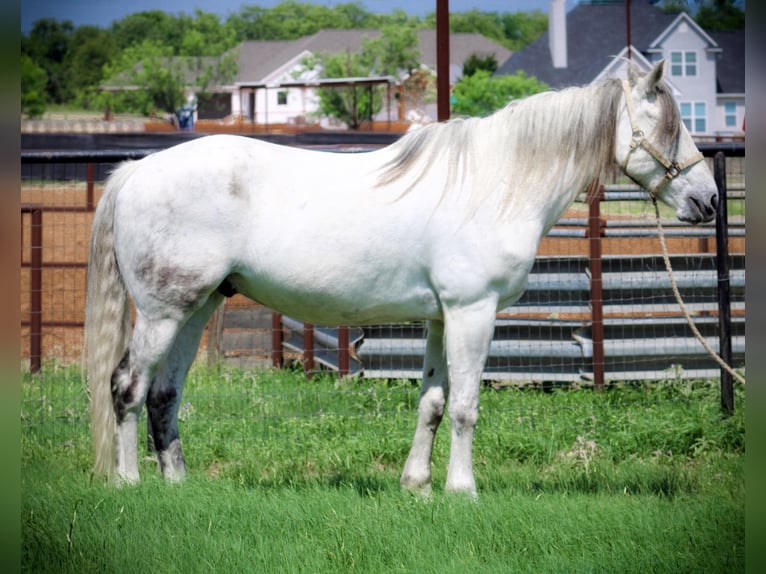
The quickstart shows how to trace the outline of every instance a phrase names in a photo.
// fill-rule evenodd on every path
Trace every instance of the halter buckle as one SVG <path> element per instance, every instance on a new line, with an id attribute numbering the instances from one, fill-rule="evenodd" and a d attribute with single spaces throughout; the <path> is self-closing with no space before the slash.
<path id="1" fill-rule="evenodd" d="M 673 161 L 667 169 L 667 174 L 668 179 L 672 179 L 676 177 L 681 173 L 682 169 L 680 165 L 679 165 L 677 161 Z"/>
<path id="2" fill-rule="evenodd" d="M 633 131 L 631 143 L 629 144 L 630 150 L 634 150 L 641 145 L 642 142 L 645 138 L 644 132 L 640 129 L 636 129 Z"/>

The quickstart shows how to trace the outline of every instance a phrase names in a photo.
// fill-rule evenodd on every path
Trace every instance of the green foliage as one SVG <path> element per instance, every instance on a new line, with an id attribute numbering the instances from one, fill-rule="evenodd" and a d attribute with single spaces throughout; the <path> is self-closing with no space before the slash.
<path id="1" fill-rule="evenodd" d="M 103 66 L 103 76 L 107 82 L 140 88 L 104 96 L 99 101 L 100 105 L 115 111 L 131 111 L 146 114 L 157 112 L 173 113 L 186 101 L 185 88 L 191 85 L 204 92 L 209 86 L 229 82 L 236 73 L 236 52 L 231 50 L 236 44 L 236 35 L 232 29 L 223 25 L 217 16 L 197 10 L 193 17 L 183 15 L 174 17 L 159 11 L 140 12 L 113 24 L 114 43 L 124 47 L 118 56 Z"/>
<path id="2" fill-rule="evenodd" d="M 67 72 L 67 79 L 75 102 L 84 109 L 95 109 L 102 79 L 104 67 L 114 60 L 118 53 L 117 43 L 112 35 L 108 31 L 92 26 L 83 26 L 75 29 L 72 35 L 71 46 L 67 54 L 65 61 Z"/>
<path id="3" fill-rule="evenodd" d="M 472 75 L 463 77 L 454 87 L 452 109 L 455 115 L 486 116 L 508 104 L 511 100 L 525 97 L 548 89 L 547 85 L 521 71 L 513 75 L 493 76 L 486 70 L 478 70 Z"/>
<path id="4" fill-rule="evenodd" d="M 504 13 L 501 17 L 503 24 L 504 32 L 507 39 L 505 44 L 511 51 L 520 51 L 535 40 L 548 29 L 548 15 L 538 11 L 526 12 Z"/>
<path id="5" fill-rule="evenodd" d="M 168 46 L 173 52 L 177 52 L 183 40 L 184 32 L 184 23 L 181 17 L 172 15 L 160 10 L 154 10 L 134 13 L 114 22 L 111 27 L 111 32 L 118 46 L 122 50 L 147 42 Z"/>
<path id="6" fill-rule="evenodd" d="M 71 22 L 46 19 L 36 22 L 29 34 L 22 37 L 22 53 L 46 74 L 44 103 L 72 103 L 85 108 L 109 108 L 113 110 L 150 112 L 154 110 L 165 110 L 174 102 L 181 87 L 171 85 L 185 79 L 204 92 L 207 87 L 233 77 L 236 72 L 236 55 L 232 50 L 238 43 L 247 40 L 281 40 L 294 39 L 329 28 L 386 30 L 386 41 L 372 42 L 360 63 L 345 64 L 345 69 L 374 69 L 378 75 L 416 69 L 417 61 L 411 32 L 424 27 L 436 27 L 433 13 L 424 19 L 406 14 L 401 8 L 387 14 L 375 14 L 366 10 L 360 2 L 339 3 L 333 7 L 289 0 L 269 9 L 247 4 L 223 21 L 217 16 L 197 9 L 191 14 L 169 14 L 158 9 L 134 13 L 116 21 L 107 29 L 85 26 L 75 28 Z M 451 14 L 452 31 L 478 32 L 516 50 L 533 40 L 547 28 L 547 17 L 539 12 L 485 13 L 473 11 Z M 127 62 L 127 56 L 141 57 L 147 50 L 146 46 L 159 47 L 163 58 L 194 58 L 178 63 L 173 70 L 161 71 L 151 62 L 147 67 L 160 74 L 150 79 L 149 73 L 130 72 L 140 61 Z M 99 86 L 115 80 L 115 75 L 123 80 L 141 80 L 142 89 L 152 89 L 152 94 L 104 94 Z M 41 109 L 40 96 L 31 89 L 27 106 L 36 111 Z M 342 107 L 342 97 L 327 96 Z M 356 115 L 363 118 L 370 114 L 363 108 Z M 372 110 L 378 105 L 379 95 L 373 97 Z M 344 65 L 332 65 L 341 75 Z M 34 70 L 26 62 L 27 73 Z"/>
<path id="7" fill-rule="evenodd" d="M 745 30 L 745 12 L 738 6 L 736 0 L 710 0 L 702 3 L 695 17 L 695 21 L 702 27 L 707 30 L 719 30 L 724 31 Z"/>
<path id="8" fill-rule="evenodd" d="M 672 13 L 683 12 L 690 14 L 701 27 L 708 31 L 732 31 L 745 29 L 744 0 L 663 0 L 660 5 L 664 11 Z"/>
<path id="9" fill-rule="evenodd" d="M 404 25 L 398 26 L 388 25 L 383 28 L 379 37 L 365 39 L 358 54 L 352 52 L 320 54 L 314 59 L 306 59 L 303 64 L 305 70 L 312 70 L 319 67 L 323 78 L 339 78 L 387 75 L 398 76 L 407 75 L 418 66 L 419 55 L 417 32 L 413 26 Z M 320 109 L 323 115 L 337 118 L 352 129 L 357 129 L 382 108 L 384 87 L 341 87 L 339 88 L 324 88 L 319 91 Z"/>
<path id="10" fill-rule="evenodd" d="M 465 12 L 450 13 L 450 31 L 457 33 L 478 33 L 495 41 L 513 51 L 519 51 L 539 37 L 548 28 L 548 16 L 540 11 L 499 13 L 495 12 L 483 12 L 475 9 Z M 436 26 L 435 13 L 431 13 L 426 18 L 423 25 L 434 30 Z"/>
<path id="11" fill-rule="evenodd" d="M 357 129 L 380 109 L 382 100 L 379 90 L 375 88 L 348 86 L 350 87 L 325 88 L 319 89 L 319 107 L 322 115 L 336 118 L 345 123 L 350 129 Z M 321 75 L 325 78 L 339 78 L 368 76 L 370 71 L 368 64 L 359 53 L 344 52 L 321 56 L 317 62 L 321 62 Z"/>
<path id="12" fill-rule="evenodd" d="M 360 3 L 349 3 L 339 4 L 332 8 L 327 6 L 288 0 L 268 9 L 255 5 L 244 5 L 239 12 L 228 17 L 226 24 L 235 31 L 237 37 L 240 41 L 249 40 L 290 40 L 313 34 L 323 29 L 379 28 L 384 22 L 384 18 L 367 12 Z"/>
<path id="13" fill-rule="evenodd" d="M 200 58 L 219 55 L 233 48 L 238 42 L 235 31 L 230 27 L 223 24 L 217 15 L 209 13 L 196 9 L 193 17 L 181 16 L 176 25 L 180 25 L 183 31 L 179 45 L 175 47 L 174 52 L 177 56 L 196 57 Z"/>
<path id="14" fill-rule="evenodd" d="M 37 66 L 45 71 L 47 78 L 45 89 L 47 102 L 59 104 L 67 101 L 72 96 L 67 81 L 67 71 L 64 63 L 71 45 L 71 39 L 74 27 L 71 21 L 60 22 L 53 19 L 41 19 L 36 22 L 28 36 L 22 38 L 21 53 L 31 59 Z"/>
<path id="15" fill-rule="evenodd" d="M 21 79 L 21 112 L 28 117 L 33 119 L 41 117 L 45 111 L 46 107 L 46 98 L 45 94 L 47 79 L 46 72 L 34 62 L 30 56 L 23 54 L 21 58 L 20 81 Z"/>
<path id="16" fill-rule="evenodd" d="M 177 66 L 171 65 L 173 55 L 170 48 L 150 39 L 123 51 L 116 63 L 105 67 L 105 75 L 110 78 L 118 78 L 125 90 L 115 93 L 110 108 L 114 111 L 135 111 L 148 115 L 153 112 L 160 111 L 172 113 L 185 101 L 184 78 Z"/>
<path id="17" fill-rule="evenodd" d="M 463 77 L 474 75 L 478 70 L 484 70 L 492 74 L 498 69 L 498 62 L 493 54 L 488 55 L 483 57 L 476 54 L 471 54 L 467 60 L 463 63 Z"/>

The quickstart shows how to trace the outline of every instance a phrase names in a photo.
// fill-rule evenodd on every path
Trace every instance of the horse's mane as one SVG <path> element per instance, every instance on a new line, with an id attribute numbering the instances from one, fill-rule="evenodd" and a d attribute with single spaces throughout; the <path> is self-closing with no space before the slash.
<path id="1" fill-rule="evenodd" d="M 447 170 L 444 195 L 467 173 L 478 173 L 484 183 L 503 181 L 509 185 L 508 194 L 513 195 L 516 190 L 555 188 L 560 186 L 562 177 L 573 178 L 566 182 L 583 191 L 592 180 L 601 176 L 614 160 L 617 117 L 623 92 L 620 80 L 610 79 L 596 85 L 545 92 L 514 101 L 486 118 L 458 119 L 426 126 L 408 134 L 392 145 L 393 157 L 381 168 L 378 185 L 385 185 L 406 177 L 408 184 L 404 193 L 409 193 L 435 165 Z M 672 145 L 677 139 L 680 121 L 680 114 L 669 91 L 661 85 L 656 92 L 663 112 L 654 134 L 648 135 L 664 147 Z M 482 186 L 488 195 L 497 188 L 496 184 Z M 503 201 L 503 208 L 513 201 L 508 196 Z M 495 149 L 489 156 L 487 146 Z"/>

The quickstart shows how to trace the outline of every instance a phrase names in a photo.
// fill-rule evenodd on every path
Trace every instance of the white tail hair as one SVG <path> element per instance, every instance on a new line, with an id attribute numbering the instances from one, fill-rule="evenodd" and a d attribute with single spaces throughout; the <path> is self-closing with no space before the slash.
<path id="1" fill-rule="evenodd" d="M 116 199 L 120 190 L 135 168 L 137 162 L 126 162 L 111 174 L 106 183 L 105 190 L 96 210 L 91 232 L 87 284 L 85 330 L 84 342 L 90 398 L 91 429 L 95 453 L 94 473 L 112 478 L 115 468 L 115 419 L 111 387 L 111 375 L 126 351 L 131 330 L 131 311 L 127 292 L 120 273 L 114 250 L 114 216 Z"/>

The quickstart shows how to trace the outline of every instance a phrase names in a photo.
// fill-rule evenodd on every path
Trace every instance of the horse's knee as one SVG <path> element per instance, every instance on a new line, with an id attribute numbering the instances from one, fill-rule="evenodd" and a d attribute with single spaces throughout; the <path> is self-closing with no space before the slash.
<path id="1" fill-rule="evenodd" d="M 458 430 L 475 428 L 478 418 L 478 405 L 471 402 L 455 401 L 450 403 L 450 417 L 453 427 Z"/>

